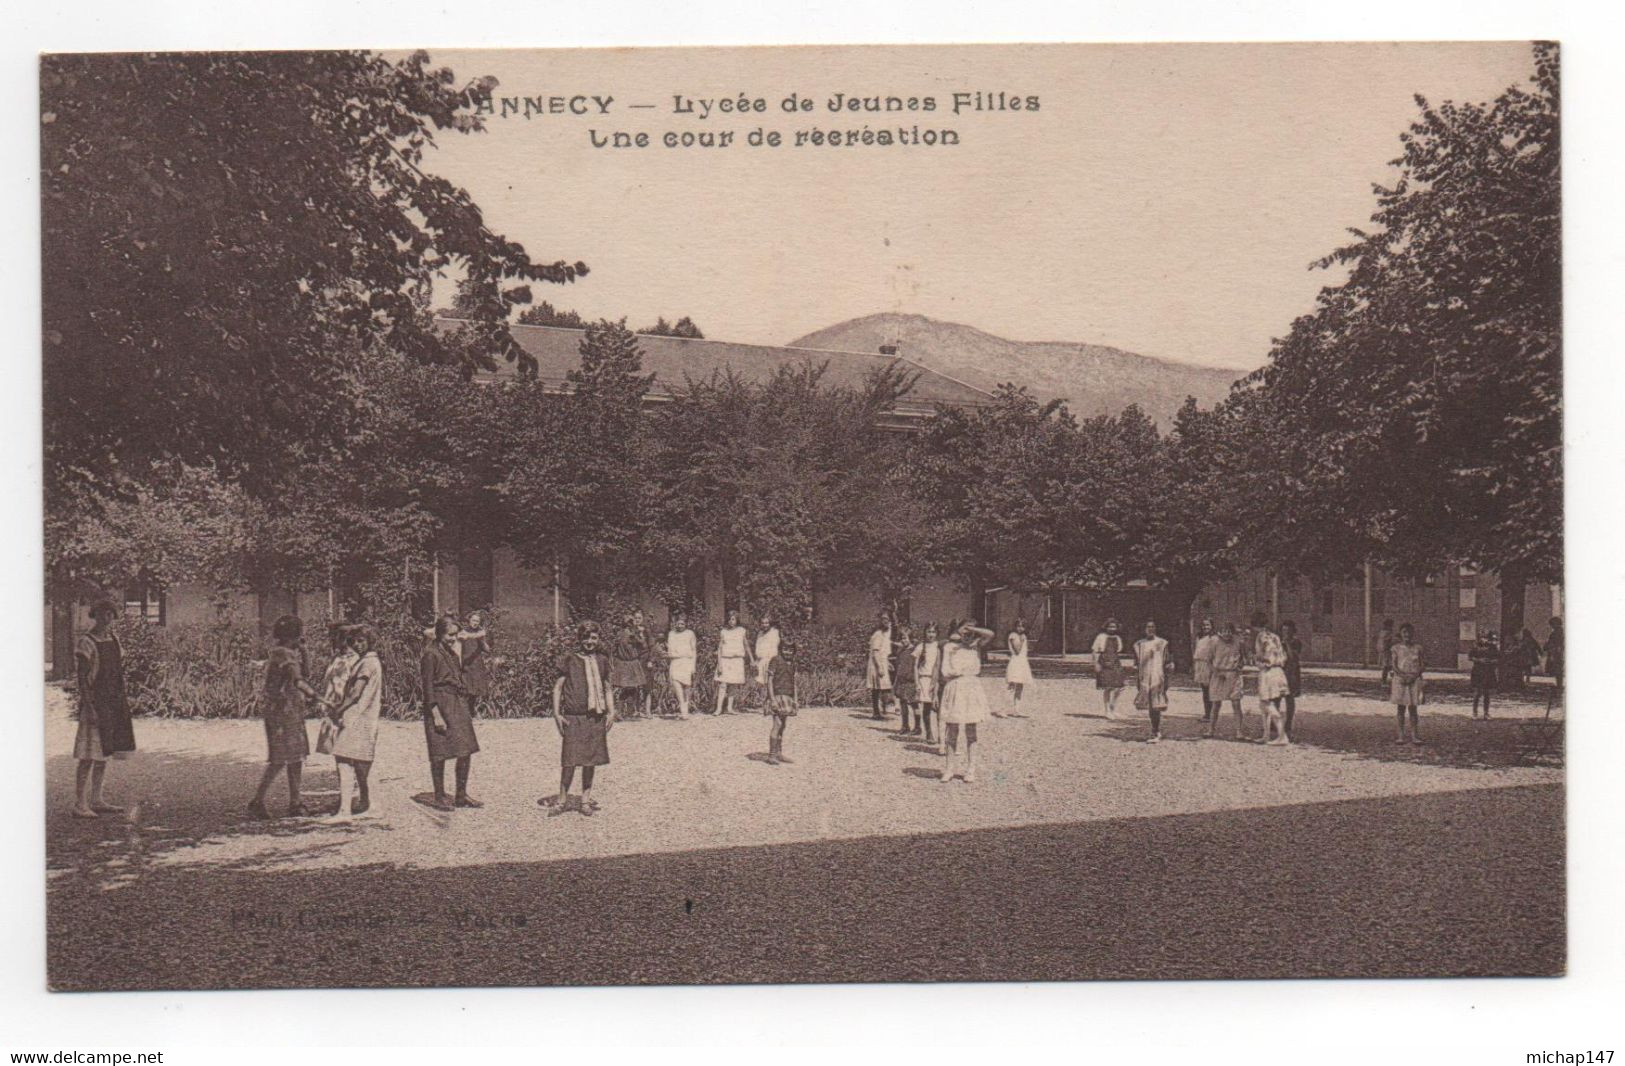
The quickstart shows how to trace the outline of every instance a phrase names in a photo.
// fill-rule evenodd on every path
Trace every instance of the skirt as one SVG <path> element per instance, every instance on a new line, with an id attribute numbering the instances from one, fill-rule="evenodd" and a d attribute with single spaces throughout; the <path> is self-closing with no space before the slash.
<path id="1" fill-rule="evenodd" d="M 950 678 L 944 686 L 939 710 L 941 722 L 945 724 L 974 724 L 984 722 L 989 716 L 989 705 L 979 677 Z"/>
<path id="2" fill-rule="evenodd" d="M 1280 667 L 1265 667 L 1260 670 L 1258 678 L 1258 699 L 1267 701 L 1280 699 L 1288 695 L 1290 691 L 1285 671 Z"/>
<path id="3" fill-rule="evenodd" d="M 359 762 L 370 762 L 374 760 L 379 719 L 378 708 L 364 712 L 358 704 L 349 708 L 343 716 L 339 724 L 339 732 L 331 753 L 337 759 L 343 759 Z"/>
<path id="4" fill-rule="evenodd" d="M 692 658 L 674 658 L 669 660 L 668 673 L 671 680 L 688 687 L 693 684 L 696 665 L 696 660 Z"/>
<path id="5" fill-rule="evenodd" d="M 88 719 L 79 718 L 73 749 L 73 758 L 80 761 L 102 762 L 110 758 L 123 759 L 128 752 L 105 753 L 102 745 L 99 728 Z"/>
<path id="6" fill-rule="evenodd" d="M 1284 668 L 1288 687 L 1288 694 L 1295 698 L 1302 694 L 1302 671 L 1300 663 L 1295 662 L 1289 664 Z"/>
<path id="7" fill-rule="evenodd" d="M 1018 684 L 1029 685 L 1033 683 L 1033 677 L 1027 656 L 1023 654 L 1010 657 L 1006 671 L 1006 678 L 1007 684 L 1014 685 Z"/>
<path id="8" fill-rule="evenodd" d="M 883 691 L 892 689 L 891 671 L 886 663 L 877 664 L 873 656 L 870 656 L 867 664 L 865 681 L 866 687 L 872 691 Z"/>
<path id="9" fill-rule="evenodd" d="M 609 663 L 609 685 L 613 688 L 620 689 L 627 688 L 640 689 L 646 687 L 649 682 L 647 671 L 642 661 L 634 659 L 618 659 L 612 658 Z"/>
<path id="10" fill-rule="evenodd" d="M 302 706 L 284 706 L 269 702 L 264 708 L 263 715 L 267 744 L 267 761 L 274 763 L 301 761 L 311 753 Z"/>
<path id="11" fill-rule="evenodd" d="M 434 730 L 431 716 L 425 712 L 425 730 L 428 753 L 430 760 L 441 760 L 469 756 L 480 750 L 471 715 L 466 702 L 459 698 L 444 700 L 440 705 L 442 714 L 446 721 L 447 729 L 443 735 Z"/>
<path id="12" fill-rule="evenodd" d="M 771 714 L 780 717 L 796 716 L 797 712 L 797 706 L 793 696 L 780 694 L 773 697 L 768 708 Z"/>
<path id="13" fill-rule="evenodd" d="M 605 766 L 610 762 L 607 744 L 607 715 L 583 715 L 561 715 L 559 719 L 562 733 L 561 758 L 561 767 Z"/>
<path id="14" fill-rule="evenodd" d="M 912 679 L 899 679 L 894 682 L 892 690 L 894 697 L 898 700 L 914 703 L 919 699 L 917 683 Z"/>
<path id="15" fill-rule="evenodd" d="M 1213 669 L 1209 686 L 1209 698 L 1215 701 L 1240 700 L 1243 695 L 1243 673 L 1239 670 Z"/>
<path id="16" fill-rule="evenodd" d="M 1470 679 L 1472 687 L 1479 690 L 1494 690 L 1497 684 L 1496 667 L 1488 663 L 1478 663 L 1473 665 Z"/>
<path id="17" fill-rule="evenodd" d="M 1211 686 L 1213 679 L 1213 670 L 1210 660 L 1195 660 L 1193 667 L 1193 680 L 1199 686 Z"/>
<path id="18" fill-rule="evenodd" d="M 916 696 L 917 702 L 935 704 L 937 697 L 937 682 L 935 676 L 931 674 L 923 674 L 918 676 L 916 685 L 917 691 Z"/>
<path id="19" fill-rule="evenodd" d="M 720 657 L 718 661 L 718 666 L 715 680 L 720 683 L 732 685 L 742 685 L 746 683 L 745 662 L 744 657 Z"/>
<path id="20" fill-rule="evenodd" d="M 1122 666 L 1120 657 L 1109 657 L 1106 662 L 1097 668 L 1096 681 L 1096 689 L 1115 689 L 1125 687 L 1125 672 Z"/>
<path id="21" fill-rule="evenodd" d="M 1425 691 L 1423 679 L 1419 677 L 1415 680 L 1408 682 L 1402 681 L 1398 674 L 1392 674 L 1390 679 L 1391 691 L 1391 701 L 1397 706 L 1419 706 L 1425 703 Z"/>

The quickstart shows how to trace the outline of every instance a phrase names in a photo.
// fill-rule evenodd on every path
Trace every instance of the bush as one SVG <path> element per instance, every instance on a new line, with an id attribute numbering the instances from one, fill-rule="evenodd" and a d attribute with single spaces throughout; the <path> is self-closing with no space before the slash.
<path id="1" fill-rule="evenodd" d="M 254 625 L 228 621 L 215 624 L 157 627 L 135 620 L 121 620 L 117 630 L 125 651 L 126 683 L 134 714 L 181 718 L 257 718 L 269 645 Z M 549 626 L 504 640 L 500 617 L 492 614 L 493 654 L 490 660 L 491 692 L 475 711 L 480 718 L 506 719 L 549 715 L 558 659 L 576 649 L 576 627 Z M 863 667 L 869 625 L 810 626 L 793 632 L 802 669 L 802 702 L 808 706 L 860 706 L 867 700 Z M 405 619 L 380 628 L 378 653 L 384 670 L 383 716 L 394 720 L 416 720 L 421 717 L 422 695 L 420 664 L 424 643 L 422 624 Z M 698 710 L 715 706 L 716 634 L 701 630 L 691 705 Z M 306 644 L 310 682 L 317 686 L 332 654 L 324 617 L 306 620 Z M 651 679 L 655 713 L 675 713 L 676 705 L 665 676 L 664 661 L 657 656 Z M 757 708 L 765 702 L 765 691 L 751 679 L 740 708 Z M 622 708 L 623 716 L 636 717 L 642 708 Z"/>

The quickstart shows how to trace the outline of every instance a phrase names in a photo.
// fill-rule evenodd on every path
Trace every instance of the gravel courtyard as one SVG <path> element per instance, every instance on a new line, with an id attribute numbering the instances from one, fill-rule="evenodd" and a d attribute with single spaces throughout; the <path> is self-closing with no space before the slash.
<path id="1" fill-rule="evenodd" d="M 600 772 L 598 816 L 553 815 L 535 801 L 557 788 L 558 736 L 549 720 L 482 722 L 471 790 L 487 807 L 442 814 L 412 801 L 429 785 L 420 724 L 385 723 L 375 771 L 375 817 L 340 826 L 314 818 L 253 822 L 243 812 L 263 763 L 259 721 L 137 721 L 140 752 L 110 769 L 109 797 L 130 806 L 128 817 L 72 820 L 72 723 L 65 694 L 51 688 L 46 706 L 49 972 L 53 988 L 77 989 L 972 979 L 976 980 L 1558 974 L 1565 964 L 1563 770 L 1520 758 L 1521 720 L 1544 711 L 1544 690 L 1497 706 L 1498 719 L 1474 723 L 1447 681 L 1424 712 L 1425 747 L 1394 746 L 1391 713 L 1372 679 L 1332 676 L 1312 680 L 1299 708 L 1298 744 L 1287 749 L 1199 737 L 1197 693 L 1175 690 L 1167 743 L 1151 746 L 1126 694 L 1116 720 L 1105 720 L 1088 679 L 1042 676 L 1017 717 L 987 723 L 979 783 L 941 783 L 935 750 L 851 708 L 807 709 L 789 725 L 786 766 L 765 763 L 767 723 L 760 715 L 625 721 L 611 735 L 612 764 Z M 307 763 L 307 802 L 332 810 L 336 778 L 328 756 Z M 985 679 L 996 707 L 1007 704 L 1001 684 Z"/>

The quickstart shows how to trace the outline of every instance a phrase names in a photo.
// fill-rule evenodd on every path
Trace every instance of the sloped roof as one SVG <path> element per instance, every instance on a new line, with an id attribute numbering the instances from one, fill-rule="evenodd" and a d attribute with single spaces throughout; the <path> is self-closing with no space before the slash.
<path id="1" fill-rule="evenodd" d="M 897 404 L 898 413 L 929 414 L 937 405 L 974 406 L 990 403 L 990 393 L 929 369 L 902 355 L 744 344 L 714 340 L 639 335 L 644 371 L 655 376 L 649 393 L 656 398 L 682 394 L 689 380 L 705 380 L 715 372 L 731 371 L 746 381 L 766 381 L 783 366 L 826 365 L 824 381 L 834 385 L 861 388 L 871 371 L 890 365 L 917 376 L 913 389 Z M 514 339 L 537 361 L 539 378 L 547 384 L 563 384 L 569 371 L 579 368 L 579 345 L 585 331 L 558 327 L 515 324 L 510 326 Z M 515 368 L 505 365 L 494 372 L 479 374 L 481 380 L 500 380 L 517 376 Z M 461 323 L 456 319 L 440 319 L 449 329 Z"/>

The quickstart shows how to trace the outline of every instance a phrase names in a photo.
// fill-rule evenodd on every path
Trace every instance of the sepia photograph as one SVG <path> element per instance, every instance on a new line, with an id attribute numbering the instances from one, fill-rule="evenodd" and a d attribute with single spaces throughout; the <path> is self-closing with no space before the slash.
<path id="1" fill-rule="evenodd" d="M 43 714 L 45 954 L 41 979 L 53 992 L 1564 976 L 1569 966 L 1566 780 L 1562 147 L 1560 45 L 1543 40 L 1389 42 L 44 52 L 37 63 L 43 481 Z"/>

